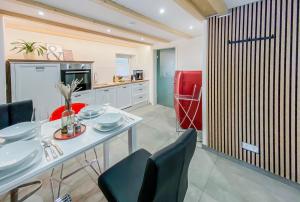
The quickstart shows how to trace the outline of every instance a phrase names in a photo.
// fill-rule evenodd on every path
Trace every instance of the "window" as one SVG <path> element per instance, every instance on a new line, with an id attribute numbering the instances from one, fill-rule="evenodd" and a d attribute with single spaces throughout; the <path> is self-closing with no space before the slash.
<path id="1" fill-rule="evenodd" d="M 129 76 L 130 74 L 130 60 L 131 56 L 123 55 L 117 55 L 116 58 L 116 75 L 119 76 Z"/>

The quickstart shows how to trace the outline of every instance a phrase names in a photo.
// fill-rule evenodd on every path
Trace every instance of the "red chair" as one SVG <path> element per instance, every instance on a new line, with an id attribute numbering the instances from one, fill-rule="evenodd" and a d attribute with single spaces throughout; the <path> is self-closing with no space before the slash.
<path id="1" fill-rule="evenodd" d="M 65 110 L 65 106 L 60 106 L 60 107 L 54 110 L 51 114 L 51 115 L 49 119 L 49 121 L 53 121 L 56 120 L 61 119 L 63 111 Z M 73 103 L 71 107 L 72 107 L 72 110 L 76 113 L 74 114 L 78 114 L 80 110 L 86 106 L 87 106 L 87 104 L 81 103 Z"/>
<path id="2" fill-rule="evenodd" d="M 174 106 L 176 114 L 177 121 L 180 128 L 176 128 L 178 132 L 180 129 L 194 128 L 199 131 L 203 130 L 202 129 L 202 94 L 202 71 L 176 71 L 175 75 L 174 84 Z"/>

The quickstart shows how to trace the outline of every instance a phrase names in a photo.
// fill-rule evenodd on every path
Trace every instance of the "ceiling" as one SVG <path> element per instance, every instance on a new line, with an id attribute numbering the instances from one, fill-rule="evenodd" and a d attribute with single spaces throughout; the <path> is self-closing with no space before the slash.
<path id="1" fill-rule="evenodd" d="M 66 25 L 65 28 L 80 28 L 82 32 L 90 30 L 95 34 L 115 37 L 122 40 L 128 40 L 138 43 L 151 44 L 174 41 L 184 38 L 190 38 L 200 36 L 203 32 L 205 24 L 203 20 L 209 15 L 216 14 L 220 14 L 230 8 L 249 3 L 258 0 L 37 0 L 33 1 L 29 0 L 0 0 L 0 13 L 17 17 L 25 18 L 39 22 L 40 18 L 43 23 L 54 25 Z M 189 4 L 194 6 L 194 8 L 186 8 L 178 1 Z M 38 11 L 42 11 L 44 15 L 39 15 Z"/>
<path id="2" fill-rule="evenodd" d="M 229 8 L 233 8 L 247 4 L 249 4 L 253 2 L 260 1 L 262 0 L 225 0 L 225 2 L 228 7 Z"/>

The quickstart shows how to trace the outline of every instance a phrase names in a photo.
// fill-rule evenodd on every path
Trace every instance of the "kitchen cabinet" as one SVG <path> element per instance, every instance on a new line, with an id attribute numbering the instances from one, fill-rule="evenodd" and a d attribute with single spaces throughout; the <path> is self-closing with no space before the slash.
<path id="1" fill-rule="evenodd" d="M 109 87 L 111 88 L 96 89 L 95 94 L 95 104 L 103 105 L 104 104 L 110 104 L 110 106 L 117 107 L 117 95 L 116 88 L 114 87 Z"/>
<path id="2" fill-rule="evenodd" d="M 128 85 L 121 85 L 116 87 L 117 89 L 117 107 L 121 109 L 124 109 L 129 107 L 132 106 L 132 88 L 131 84 L 126 84 Z"/>
<path id="3" fill-rule="evenodd" d="M 61 97 L 59 92 L 57 88 L 56 89 L 56 84 L 60 82 L 60 73 L 59 64 L 21 64 L 12 64 L 11 72 L 12 80 L 12 101 L 33 100 L 33 106 L 35 109 L 35 115 L 37 120 L 43 120 L 48 118 L 52 111 L 56 108 L 61 105 Z"/>
<path id="4" fill-rule="evenodd" d="M 139 83 L 136 83 L 132 84 L 132 99 L 133 105 L 135 105 L 144 102 L 148 102 L 148 97 L 149 93 L 148 86 L 148 82 L 143 82 Z"/>
<path id="5" fill-rule="evenodd" d="M 95 92 L 92 90 L 84 90 L 86 91 L 81 91 L 73 93 L 72 98 L 72 103 L 84 103 L 88 105 L 92 105 L 95 104 Z"/>

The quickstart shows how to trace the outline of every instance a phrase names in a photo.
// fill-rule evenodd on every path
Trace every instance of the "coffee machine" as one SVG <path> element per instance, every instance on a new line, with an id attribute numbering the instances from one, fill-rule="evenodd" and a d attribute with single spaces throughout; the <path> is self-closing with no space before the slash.
<path id="1" fill-rule="evenodd" d="M 133 76 L 134 80 L 143 80 L 144 79 L 143 74 L 143 70 L 133 70 Z"/>

